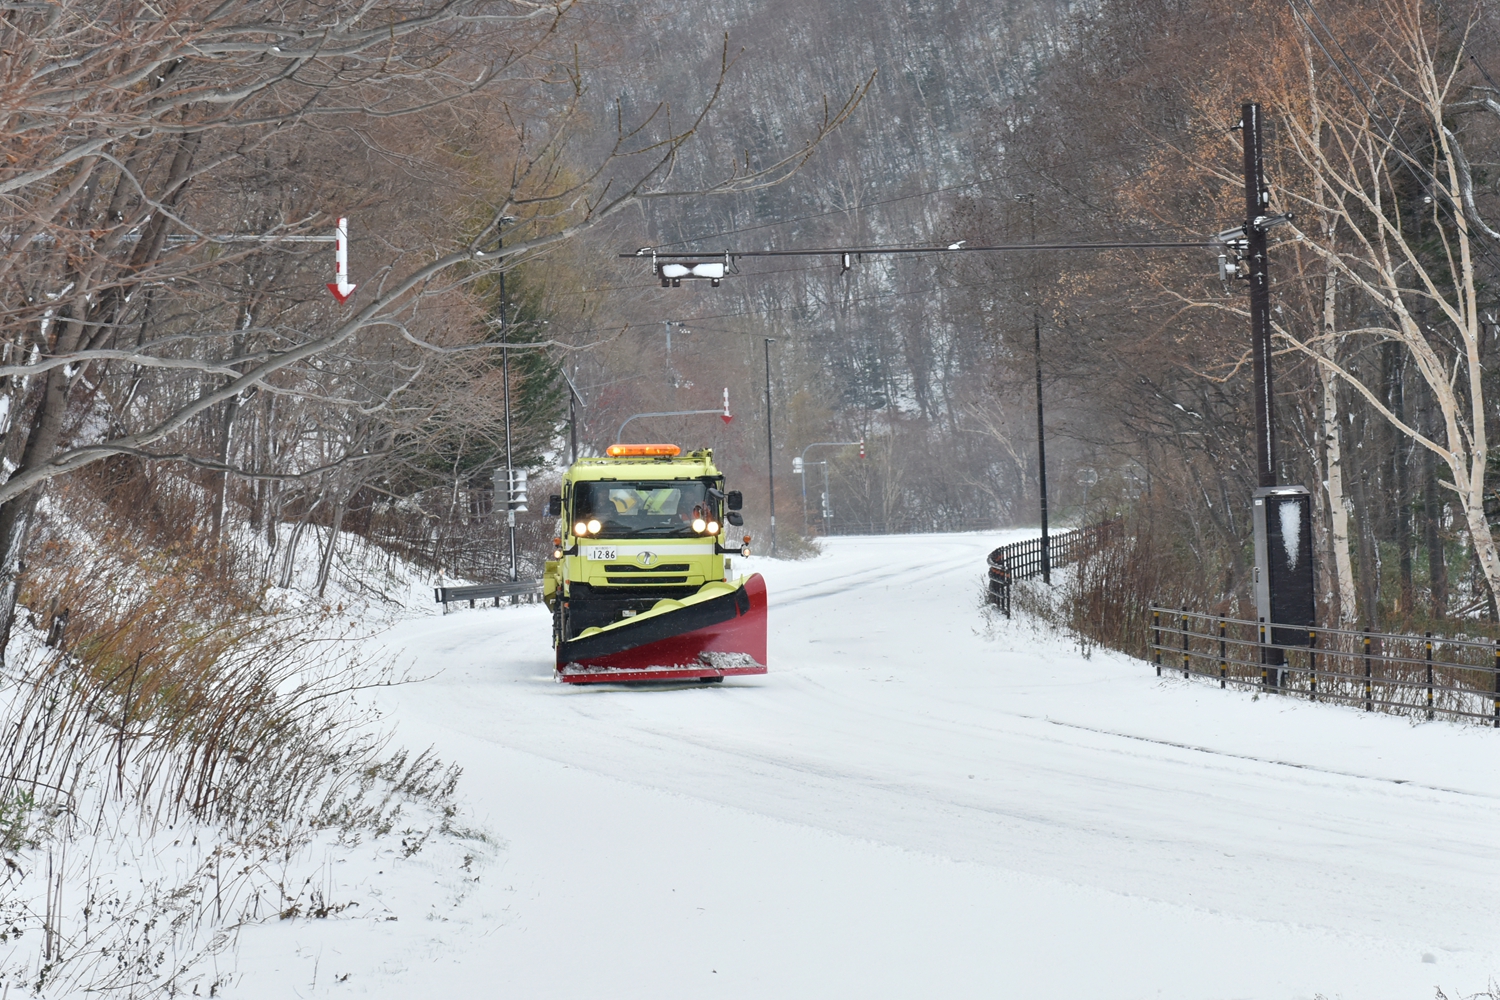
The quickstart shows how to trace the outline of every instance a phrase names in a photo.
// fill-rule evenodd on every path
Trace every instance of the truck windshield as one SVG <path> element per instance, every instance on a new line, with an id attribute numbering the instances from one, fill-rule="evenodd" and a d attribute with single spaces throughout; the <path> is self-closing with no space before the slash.
<path id="1" fill-rule="evenodd" d="M 602 525 L 596 537 L 607 538 L 650 537 L 701 537 L 691 528 L 694 518 L 717 519 L 704 482 L 689 480 L 654 482 L 579 482 L 573 488 L 574 521 L 597 518 Z"/>

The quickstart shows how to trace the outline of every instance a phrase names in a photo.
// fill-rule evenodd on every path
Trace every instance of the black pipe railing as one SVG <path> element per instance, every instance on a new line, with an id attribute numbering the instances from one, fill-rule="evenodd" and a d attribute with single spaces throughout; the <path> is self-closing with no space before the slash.
<path id="1" fill-rule="evenodd" d="M 1078 529 L 1072 529 L 1050 535 L 1044 549 L 1042 537 L 1001 546 L 990 553 L 987 562 L 987 592 L 989 602 L 1000 608 L 1007 618 L 1011 616 L 1011 587 L 1015 581 L 1043 575 L 1043 567 L 1060 568 L 1071 564 L 1112 541 L 1121 527 L 1121 521 L 1112 520 Z"/>
<path id="2" fill-rule="evenodd" d="M 1180 669 L 1183 676 L 1217 678 L 1221 687 L 1233 685 L 1415 717 L 1477 720 L 1500 728 L 1500 642 L 1385 633 L 1363 630 L 1310 628 L 1307 646 L 1283 646 L 1266 641 L 1267 632 L 1278 625 L 1152 605 L 1149 648 L 1158 673 Z M 1265 654 L 1274 648 L 1283 652 L 1285 664 L 1268 665 Z"/>

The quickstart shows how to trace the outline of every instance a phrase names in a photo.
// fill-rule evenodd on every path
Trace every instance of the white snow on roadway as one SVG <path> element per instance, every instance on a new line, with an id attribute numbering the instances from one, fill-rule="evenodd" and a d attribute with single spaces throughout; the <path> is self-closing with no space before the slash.
<path id="1" fill-rule="evenodd" d="M 769 581 L 771 673 L 710 686 L 640 689 L 559 686 L 551 680 L 548 613 L 538 606 L 411 617 L 381 638 L 432 679 L 382 694 L 401 743 L 429 745 L 464 767 L 465 821 L 493 843 L 426 848 L 409 859 L 356 851 L 327 865 L 328 898 L 360 902 L 339 919 L 286 921 L 244 931 L 238 947 L 241 996 L 786 998 L 955 996 L 1420 998 L 1478 992 L 1500 966 L 1500 731 L 1443 723 L 1421 723 L 1157 676 L 1149 664 L 1104 651 L 1085 658 L 1071 642 L 1024 621 L 990 620 L 980 603 L 983 556 L 1014 533 L 832 539 L 821 557 L 803 562 L 747 561 Z"/>

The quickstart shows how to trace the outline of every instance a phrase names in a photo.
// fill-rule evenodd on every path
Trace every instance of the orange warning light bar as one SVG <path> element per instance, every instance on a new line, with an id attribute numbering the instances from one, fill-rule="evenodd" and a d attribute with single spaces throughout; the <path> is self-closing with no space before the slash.
<path id="1" fill-rule="evenodd" d="M 607 455 L 611 457 L 638 456 L 676 456 L 680 454 L 681 450 L 679 446 L 672 444 L 615 444 L 607 447 Z"/>

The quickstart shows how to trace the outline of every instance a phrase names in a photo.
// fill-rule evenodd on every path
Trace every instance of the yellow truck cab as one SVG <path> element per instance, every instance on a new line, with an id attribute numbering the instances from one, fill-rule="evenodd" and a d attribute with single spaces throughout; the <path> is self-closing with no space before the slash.
<path id="1" fill-rule="evenodd" d="M 724 477 L 715 466 L 710 448 L 682 454 L 676 445 L 612 445 L 605 456 L 581 458 L 564 475 L 561 494 L 550 497 L 549 512 L 560 518 L 552 560 L 546 561 L 543 577 L 544 599 L 553 612 L 554 644 L 559 646 L 583 633 L 642 615 L 665 601 L 674 603 L 696 596 L 708 585 L 727 581 L 734 554 L 749 554 L 747 535 L 742 544 L 727 545 L 730 529 L 743 525 L 741 494 L 724 491 Z"/>

